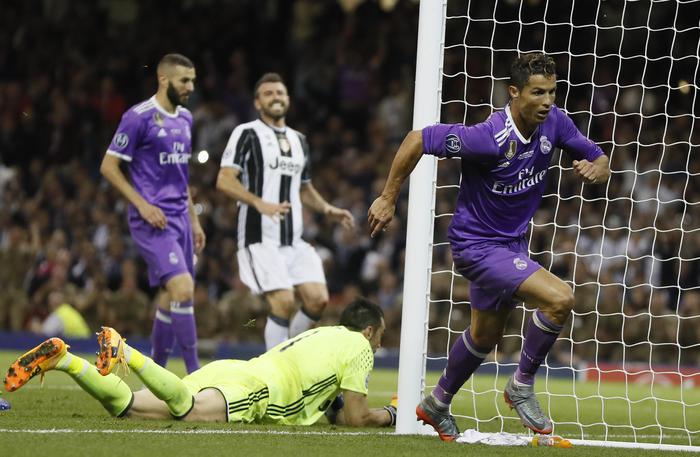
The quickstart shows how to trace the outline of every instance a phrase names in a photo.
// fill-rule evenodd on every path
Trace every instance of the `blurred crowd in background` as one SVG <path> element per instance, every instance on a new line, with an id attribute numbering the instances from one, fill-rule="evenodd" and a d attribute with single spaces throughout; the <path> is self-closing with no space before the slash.
<path id="1" fill-rule="evenodd" d="M 287 124 L 307 135 L 311 146 L 313 185 L 333 204 L 351 210 L 359 225 L 355 232 L 346 231 L 306 212 L 304 237 L 315 245 L 324 260 L 331 301 L 323 321 L 334 322 L 342 305 L 359 293 L 377 301 L 386 312 L 385 346 L 398 347 L 408 192 L 403 193 L 394 222 L 380 238 L 370 240 L 365 222 L 367 207 L 380 191 L 394 153 L 411 124 L 415 72 L 418 4 L 412 1 L 384 2 L 253 1 L 193 0 L 167 4 L 131 0 L 87 2 L 51 0 L 36 5 L 21 1 L 4 7 L 0 29 L 0 329 L 42 332 L 50 314 L 66 303 L 81 313 L 92 330 L 105 323 L 128 335 L 149 335 L 158 292 L 147 285 L 145 268 L 129 237 L 124 199 L 99 176 L 99 164 L 124 110 L 155 93 L 155 62 L 166 52 L 180 52 L 194 60 L 197 72 L 196 90 L 189 103 L 195 122 L 191 176 L 192 191 L 207 238 L 207 249 L 197 258 L 195 302 L 199 336 L 204 340 L 261 342 L 266 306 L 239 282 L 236 263 L 236 205 L 214 189 L 220 157 L 232 128 L 255 118 L 251 86 L 264 71 L 277 71 L 286 78 L 292 102 Z M 684 75 L 686 59 L 673 60 L 667 68 L 635 69 L 639 59 L 610 61 L 602 57 L 593 71 L 585 53 L 599 52 L 598 41 L 622 50 L 619 37 L 597 37 L 592 51 L 576 52 L 591 42 L 564 43 L 535 29 L 516 35 L 495 31 L 464 16 L 469 1 L 451 3 L 447 32 L 444 74 L 442 121 L 475 123 L 506 103 L 506 75 L 515 49 L 544 49 L 554 55 L 562 81 L 557 102 L 573 116 L 580 129 L 611 155 L 612 178 L 609 185 L 583 188 L 573 175 L 567 158 L 556 153 L 549 175 L 551 183 L 530 235 L 533 257 L 576 287 L 577 311 L 556 352 L 564 364 L 599 358 L 700 364 L 700 163 L 697 148 L 700 136 L 694 84 L 686 91 L 668 91 Z M 451 339 L 468 325 L 468 283 L 453 271 L 445 235 L 459 180 L 459 162 L 446 160 L 439 163 L 431 298 L 429 352 L 445 355 Z M 514 315 L 496 357 L 511 361 L 520 348 L 523 309 Z M 504 53 L 465 49 L 463 42 L 473 37 Z M 471 18 L 492 17 L 493 5 L 469 5 Z M 658 85 L 650 77 L 662 73 L 667 94 L 641 87 Z M 518 14 L 517 4 L 505 1 L 503 27 L 509 27 L 508 15 Z M 666 54 L 693 56 L 694 49 L 672 48 Z M 546 12 L 567 18 L 566 4 Z M 545 2 L 531 1 L 535 13 Z"/>

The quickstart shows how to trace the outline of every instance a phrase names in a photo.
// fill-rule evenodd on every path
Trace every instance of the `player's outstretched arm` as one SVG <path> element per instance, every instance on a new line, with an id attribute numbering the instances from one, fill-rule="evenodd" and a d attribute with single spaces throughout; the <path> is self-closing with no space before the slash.
<path id="1" fill-rule="evenodd" d="M 288 201 L 277 204 L 264 201 L 259 197 L 247 190 L 239 180 L 240 169 L 232 167 L 221 167 L 217 177 L 216 188 L 232 199 L 239 201 L 253 207 L 260 213 L 273 218 L 282 217 L 290 211 L 291 205 Z"/>
<path id="2" fill-rule="evenodd" d="M 395 413 L 386 408 L 375 408 L 369 409 L 367 401 L 367 397 L 363 394 L 347 390 L 343 390 L 343 394 L 345 403 L 337 418 L 337 424 L 358 427 L 364 426 L 369 427 L 375 426 L 376 427 L 390 426 L 395 424 Z"/>
<path id="3" fill-rule="evenodd" d="M 164 229 L 167 223 L 167 219 L 161 209 L 148 203 L 133 187 L 128 181 L 120 168 L 121 159 L 119 157 L 106 153 L 100 167 L 100 172 L 113 186 L 117 188 L 124 197 L 138 210 L 140 214 L 148 223 L 157 228 Z"/>
<path id="4" fill-rule="evenodd" d="M 609 159 L 606 155 L 601 155 L 592 162 L 584 159 L 580 161 L 574 160 L 573 165 L 574 173 L 582 179 L 588 184 L 599 184 L 607 182 L 610 176 Z"/>
<path id="5" fill-rule="evenodd" d="M 368 220 L 371 238 L 375 236 L 392 220 L 395 211 L 395 207 L 402 184 L 415 167 L 423 153 L 422 130 L 415 130 L 408 133 L 400 146 L 392 163 L 388 177 L 384 188 L 380 196 L 375 199 L 368 211 Z"/>

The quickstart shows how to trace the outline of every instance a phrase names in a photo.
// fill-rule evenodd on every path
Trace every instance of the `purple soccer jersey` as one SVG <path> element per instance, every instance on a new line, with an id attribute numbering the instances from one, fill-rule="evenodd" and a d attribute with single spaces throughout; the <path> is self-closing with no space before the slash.
<path id="1" fill-rule="evenodd" d="M 604 153 L 599 147 L 580 133 L 570 118 L 554 105 L 547 118 L 535 131 L 529 139 L 524 138 L 517 129 L 510 113 L 510 107 L 506 106 L 505 110 L 494 113 L 484 122 L 471 126 L 459 124 L 438 124 L 424 128 L 422 132 L 424 153 L 442 157 L 462 157 L 462 179 L 454 216 L 449 228 L 449 237 L 454 247 L 480 240 L 498 240 L 507 241 L 522 237 L 526 232 L 530 220 L 539 206 L 545 189 L 547 172 L 554 147 L 560 147 L 576 160 L 586 159 L 591 162 Z"/>
<path id="2" fill-rule="evenodd" d="M 600 148 L 581 134 L 567 115 L 554 106 L 546 120 L 538 127 L 528 140 L 517 130 L 508 105 L 504 110 L 493 114 L 484 122 L 471 126 L 438 124 L 422 130 L 424 152 L 441 157 L 462 157 L 462 179 L 454 216 L 448 230 L 455 266 L 460 273 L 471 281 L 470 286 L 472 307 L 483 310 L 494 310 L 514 304 L 512 297 L 524 280 L 541 267 L 528 257 L 528 246 L 524 237 L 530 220 L 539 206 L 546 184 L 545 180 L 554 147 L 561 147 L 576 159 L 593 161 L 604 153 Z"/>
<path id="3" fill-rule="evenodd" d="M 152 286 L 163 284 L 171 277 L 181 273 L 193 273 L 193 261 L 192 232 L 188 210 L 188 163 L 191 156 L 191 136 L 192 114 L 180 105 L 174 114 L 167 113 L 152 96 L 147 100 L 130 108 L 124 115 L 107 152 L 128 162 L 132 183 L 136 191 L 149 203 L 160 208 L 168 219 L 165 231 L 156 229 L 143 219 L 134 206 L 130 205 L 128 218 L 131 235 L 142 256 L 148 265 L 149 281 Z"/>
<path id="4" fill-rule="evenodd" d="M 149 99 L 132 107 L 123 115 L 119 126 L 107 152 L 128 162 L 133 186 L 142 197 L 151 204 L 158 207 L 167 215 L 182 214 L 188 210 L 188 163 L 191 156 L 191 137 L 192 115 L 187 109 L 179 106 L 174 114 L 169 113 L 160 106 L 154 96 Z M 130 215 L 138 214 L 134 207 L 129 207 Z"/>

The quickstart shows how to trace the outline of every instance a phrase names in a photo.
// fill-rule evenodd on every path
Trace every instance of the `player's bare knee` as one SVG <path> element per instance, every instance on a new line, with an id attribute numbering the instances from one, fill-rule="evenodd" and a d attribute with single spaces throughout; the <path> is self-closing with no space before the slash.
<path id="1" fill-rule="evenodd" d="M 575 301 L 572 289 L 567 285 L 565 285 L 558 289 L 556 293 L 552 294 L 548 304 L 547 309 L 542 310 L 560 324 L 564 323 L 573 309 Z"/>
<path id="2" fill-rule="evenodd" d="M 495 347 L 500 340 L 502 336 L 502 332 L 498 333 L 493 331 L 491 334 L 486 333 L 472 334 L 472 339 L 475 345 L 479 348 L 491 348 Z"/>
<path id="3" fill-rule="evenodd" d="M 167 291 L 171 301 L 183 302 L 192 300 L 194 295 L 194 284 L 191 278 L 187 277 L 179 277 L 178 279 L 172 281 L 167 284 Z"/>
<path id="4" fill-rule="evenodd" d="M 311 314 L 316 315 L 321 315 L 325 309 L 328 303 L 329 299 L 328 294 L 318 294 L 310 298 L 307 303 L 304 304 L 304 308 Z"/>
<path id="5" fill-rule="evenodd" d="M 274 300 L 269 300 L 270 310 L 271 314 L 285 319 L 289 319 L 293 315 L 296 310 L 295 302 L 293 295 L 290 294 L 289 296 L 283 295 L 285 296 L 277 295 Z"/>
<path id="6" fill-rule="evenodd" d="M 170 292 L 170 296 L 172 301 L 181 302 L 189 301 L 193 300 L 193 296 L 194 294 L 192 288 L 184 287 L 177 287 Z"/>

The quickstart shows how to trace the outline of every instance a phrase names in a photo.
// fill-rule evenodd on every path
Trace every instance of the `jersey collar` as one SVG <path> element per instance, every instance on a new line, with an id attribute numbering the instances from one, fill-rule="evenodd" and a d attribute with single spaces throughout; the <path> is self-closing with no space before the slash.
<path id="1" fill-rule="evenodd" d="M 176 108 L 175 113 L 170 113 L 161 106 L 154 95 L 151 98 L 157 110 L 166 116 L 172 118 L 177 118 L 179 115 L 180 109 L 180 105 L 177 105 Z"/>
<path id="2" fill-rule="evenodd" d="M 276 127 L 266 123 L 260 118 L 257 120 L 267 127 L 278 133 L 286 133 L 286 131 L 287 127 Z"/>
<path id="3" fill-rule="evenodd" d="M 510 103 L 505 106 L 505 111 L 507 118 L 510 122 L 516 135 L 520 141 L 524 144 L 529 144 L 533 135 L 526 139 L 518 129 L 512 117 L 510 107 Z M 533 134 L 534 136 L 534 131 Z"/>

